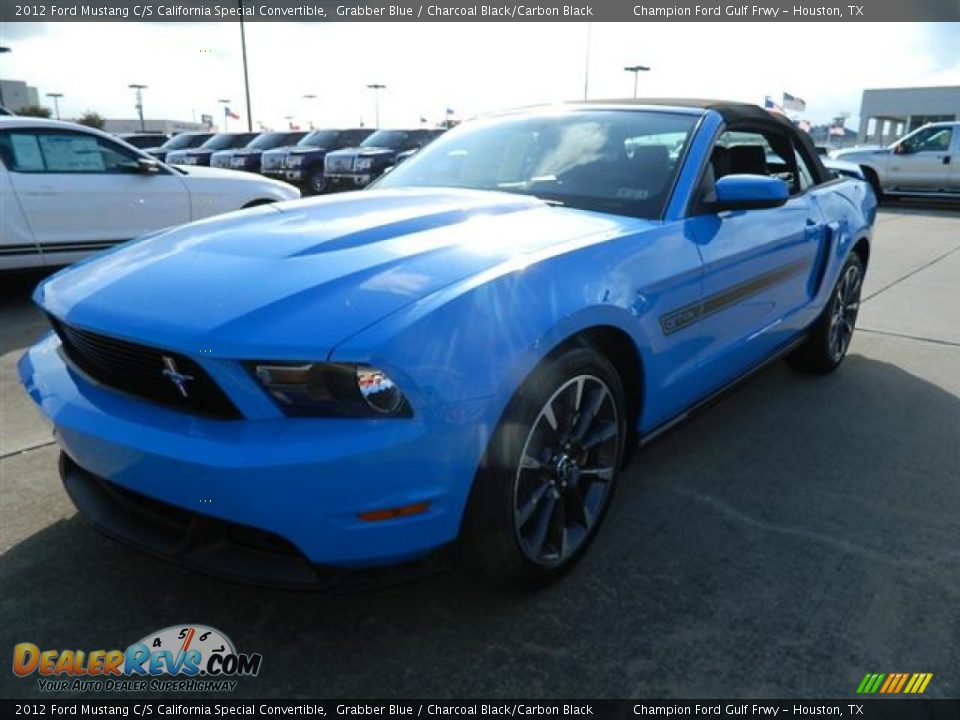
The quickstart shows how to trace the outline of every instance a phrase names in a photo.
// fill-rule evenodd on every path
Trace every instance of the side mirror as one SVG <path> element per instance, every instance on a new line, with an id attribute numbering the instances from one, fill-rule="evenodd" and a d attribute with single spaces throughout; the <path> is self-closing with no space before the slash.
<path id="1" fill-rule="evenodd" d="M 747 210 L 779 207 L 786 203 L 789 198 L 789 188 L 786 182 L 778 178 L 761 175 L 736 174 L 722 177 L 715 184 L 715 201 L 709 203 L 709 208 L 714 212 L 729 210 Z"/>
<path id="2" fill-rule="evenodd" d="M 160 163 L 156 159 L 139 157 L 137 160 L 138 171 L 145 173 L 153 173 L 159 171 L 160 167 Z"/>

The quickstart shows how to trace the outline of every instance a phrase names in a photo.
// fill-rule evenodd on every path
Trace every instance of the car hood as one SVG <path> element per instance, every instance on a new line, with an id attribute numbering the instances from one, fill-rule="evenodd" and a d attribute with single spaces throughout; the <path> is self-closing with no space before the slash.
<path id="1" fill-rule="evenodd" d="M 837 160 L 850 161 L 860 158 L 884 155 L 888 154 L 886 149 L 879 147 L 869 147 L 865 148 L 854 148 L 839 150 L 831 154 L 832 158 Z"/>
<path id="2" fill-rule="evenodd" d="M 268 206 L 197 222 L 132 243 L 57 274 L 39 287 L 34 298 L 45 309 L 68 323 L 128 340 L 185 352 L 232 358 L 323 359 L 341 341 L 415 300 L 510 260 L 618 233 L 627 222 L 634 231 L 650 222 L 551 206 L 532 197 L 490 192 L 443 190 L 373 190 Z"/>
<path id="3" fill-rule="evenodd" d="M 302 154 L 323 153 L 327 152 L 325 148 L 314 146 L 295 146 L 290 149 L 290 154 L 300 155 Z"/>
<path id="4" fill-rule="evenodd" d="M 336 151 L 328 154 L 332 157 L 370 157 L 388 155 L 392 155 L 396 153 L 395 149 L 380 147 L 356 147 Z"/>

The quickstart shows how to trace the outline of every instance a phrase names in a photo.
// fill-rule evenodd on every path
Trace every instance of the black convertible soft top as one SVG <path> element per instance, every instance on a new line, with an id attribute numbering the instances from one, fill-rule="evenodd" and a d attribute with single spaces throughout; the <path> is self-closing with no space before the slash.
<path id="1" fill-rule="evenodd" d="M 817 176 L 816 180 L 817 184 L 829 181 L 833 177 L 823 165 L 810 137 L 806 132 L 799 131 L 785 116 L 772 113 L 754 104 L 736 101 L 712 99 L 682 98 L 632 98 L 620 99 L 578 101 L 574 104 L 587 105 L 658 106 L 711 110 L 720 114 L 727 126 L 733 128 L 741 124 L 762 125 L 775 130 L 792 134 L 797 140 L 808 166 Z"/>

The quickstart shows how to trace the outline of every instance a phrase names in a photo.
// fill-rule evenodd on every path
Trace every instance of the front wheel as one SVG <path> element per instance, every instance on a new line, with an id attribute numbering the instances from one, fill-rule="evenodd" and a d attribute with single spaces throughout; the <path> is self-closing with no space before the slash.
<path id="1" fill-rule="evenodd" d="M 628 427 L 621 379 L 606 357 L 589 348 L 578 348 L 563 353 L 536 370 L 514 396 L 493 438 L 475 482 L 465 520 L 464 543 L 469 555 L 486 575 L 496 580 L 518 583 L 545 582 L 561 575 L 579 560 L 596 534 L 609 506 L 622 462 Z"/>
<path id="2" fill-rule="evenodd" d="M 806 342 L 787 358 L 789 363 L 798 370 L 817 373 L 827 373 L 837 368 L 844 359 L 852 339 L 859 310 L 864 272 L 863 262 L 856 253 L 851 253 L 843 267 L 830 298 L 821 316 L 814 325 Z"/>
<path id="3" fill-rule="evenodd" d="M 328 189 L 328 181 L 321 166 L 310 171 L 308 178 L 308 188 L 312 194 L 323 194 Z"/>

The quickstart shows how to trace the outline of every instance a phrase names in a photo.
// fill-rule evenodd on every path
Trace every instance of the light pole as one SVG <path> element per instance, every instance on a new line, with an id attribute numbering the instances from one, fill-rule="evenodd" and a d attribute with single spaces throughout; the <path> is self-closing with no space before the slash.
<path id="1" fill-rule="evenodd" d="M 11 52 L 10 48 L 6 46 L 0 46 L 0 54 L 5 54 Z M 0 85 L 0 106 L 5 107 L 2 91 L 2 85 Z"/>
<path id="2" fill-rule="evenodd" d="M 224 132 L 227 132 L 228 126 L 228 114 L 227 116 L 228 107 L 231 101 L 230 99 L 219 99 L 218 101 L 223 107 L 223 128 Z"/>
<path id="3" fill-rule="evenodd" d="M 59 102 L 59 98 L 65 96 L 61 93 L 47 93 L 46 96 L 52 98 L 54 102 L 56 119 L 60 120 Z"/>
<path id="4" fill-rule="evenodd" d="M 367 88 L 374 91 L 375 103 L 375 127 L 379 130 L 379 96 L 380 90 L 386 89 L 386 85 L 373 83 L 375 84 L 368 84 Z"/>
<path id="5" fill-rule="evenodd" d="M 639 72 L 649 72 L 650 68 L 646 66 L 638 65 L 628 66 L 624 67 L 624 70 L 634 74 L 634 80 L 633 97 L 637 99 L 638 81 Z"/>
<path id="6" fill-rule="evenodd" d="M 589 84 L 590 52 L 591 48 L 591 37 L 592 23 L 588 22 L 587 21 L 586 26 L 587 31 L 586 36 L 586 44 L 584 68 L 584 101 L 588 100 Z"/>
<path id="7" fill-rule="evenodd" d="M 250 95 L 245 37 L 245 28 L 243 18 L 243 0 L 238 0 L 238 4 L 240 11 L 240 24 L 243 68 L 248 126 L 248 132 L 252 132 L 252 112 Z"/>
<path id="8" fill-rule="evenodd" d="M 308 121 L 309 127 L 312 131 L 314 129 L 313 112 L 312 113 L 313 105 L 313 101 L 315 101 L 317 96 L 314 94 L 304 94 L 303 97 L 307 102 L 308 106 Z"/>
<path id="9" fill-rule="evenodd" d="M 148 87 L 147 85 L 139 84 L 129 84 L 128 87 L 135 90 L 136 94 L 136 108 L 138 112 L 141 132 L 145 132 L 145 126 L 143 110 L 142 91 Z"/>

